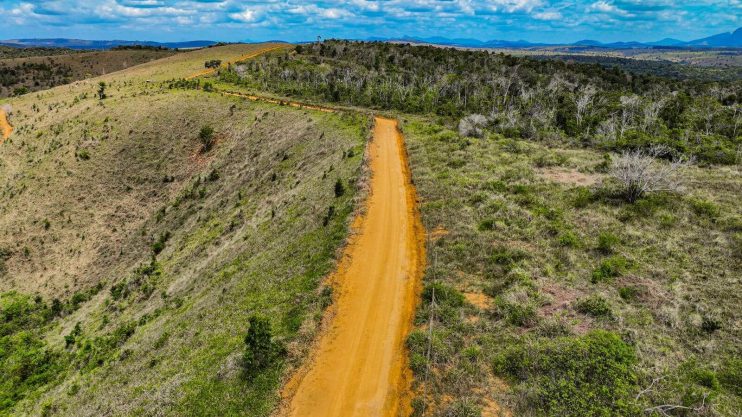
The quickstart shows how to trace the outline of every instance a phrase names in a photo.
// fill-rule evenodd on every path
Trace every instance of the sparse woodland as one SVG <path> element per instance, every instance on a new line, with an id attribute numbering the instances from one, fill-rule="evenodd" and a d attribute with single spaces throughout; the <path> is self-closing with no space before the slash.
<path id="1" fill-rule="evenodd" d="M 558 141 L 599 147 L 606 150 L 622 150 L 664 144 L 679 153 L 693 155 L 701 162 L 731 164 L 737 163 L 742 132 L 742 81 L 716 83 L 687 80 L 682 81 L 654 76 L 633 74 L 616 68 L 605 68 L 598 64 L 581 64 L 523 58 L 485 52 L 397 44 L 329 41 L 297 46 L 296 52 L 263 56 L 222 73 L 222 80 L 280 94 L 323 100 L 357 106 L 455 118 L 479 113 L 487 119 L 481 125 L 506 135 L 542 141 Z"/>

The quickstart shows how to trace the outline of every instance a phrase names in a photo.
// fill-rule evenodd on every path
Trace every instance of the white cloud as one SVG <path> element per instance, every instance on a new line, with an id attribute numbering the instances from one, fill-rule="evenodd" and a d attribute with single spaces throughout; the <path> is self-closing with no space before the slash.
<path id="1" fill-rule="evenodd" d="M 544 12 L 539 12 L 532 14 L 535 19 L 547 21 L 559 20 L 563 19 L 563 15 L 558 11 L 542 11 Z"/>

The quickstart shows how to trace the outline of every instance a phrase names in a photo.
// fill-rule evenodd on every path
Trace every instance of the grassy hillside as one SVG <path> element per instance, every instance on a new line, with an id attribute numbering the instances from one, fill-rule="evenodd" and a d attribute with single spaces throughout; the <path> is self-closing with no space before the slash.
<path id="1" fill-rule="evenodd" d="M 234 45 L 173 56 L 98 79 L 73 84 L 7 101 L 13 108 L 14 135 L 0 147 L 0 287 L 1 347 L 0 415 L 268 415 L 277 401 L 277 389 L 285 372 L 301 360 L 330 293 L 319 287 L 345 237 L 363 176 L 362 157 L 370 120 L 362 116 L 324 113 L 250 102 L 199 91 L 171 90 L 158 82 L 199 71 L 206 59 L 227 59 L 247 53 L 256 46 Z M 248 319 L 255 315 L 269 317 L 277 358 L 260 371 L 248 372 L 242 367 Z M 204 126 L 213 128 L 213 147 L 205 152 L 200 136 Z M 98 81 L 105 81 L 107 99 L 98 99 Z"/>
<path id="2" fill-rule="evenodd" d="M 742 197 L 742 178 L 737 168 L 688 168 L 684 173 L 685 191 L 681 194 L 653 194 L 632 204 L 624 201 L 607 175 L 604 155 L 595 151 L 553 147 L 487 133 L 482 139 L 461 137 L 449 127 L 425 119 L 409 118 L 404 125 L 414 179 L 421 199 L 423 220 L 429 233 L 427 283 L 417 321 L 419 328 L 409 339 L 418 392 L 417 416 L 461 416 L 496 415 L 502 407 L 519 416 L 607 416 L 662 415 L 657 405 L 677 406 L 666 415 L 734 416 L 742 409 L 739 324 L 742 301 L 738 289 L 742 268 L 742 212 L 736 202 Z"/>
<path id="3" fill-rule="evenodd" d="M 90 52 L 82 52 L 72 51 L 61 54 L 56 52 L 47 56 L 31 55 L 6 59 L 0 59 L 0 97 L 7 97 L 13 95 L 20 95 L 53 87 L 84 79 L 98 76 L 121 70 L 144 63 L 173 55 L 176 51 L 151 49 L 123 49 L 117 50 Z M 39 53 L 47 49 L 42 47 Z"/>

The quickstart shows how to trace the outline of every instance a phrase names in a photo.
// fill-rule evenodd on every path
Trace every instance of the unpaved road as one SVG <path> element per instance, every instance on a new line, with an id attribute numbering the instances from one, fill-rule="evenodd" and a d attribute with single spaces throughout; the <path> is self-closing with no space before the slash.
<path id="1" fill-rule="evenodd" d="M 12 126 L 9 124 L 6 113 L 3 109 L 0 109 L 0 143 L 2 143 L 9 138 L 13 130 Z"/>
<path id="2" fill-rule="evenodd" d="M 365 215 L 356 220 L 354 234 L 332 279 L 337 295 L 334 310 L 326 331 L 321 335 L 315 352 L 304 370 L 297 373 L 284 392 L 286 405 L 283 414 L 293 417 L 393 417 L 410 412 L 409 389 L 411 374 L 406 360 L 405 339 L 411 327 L 424 261 L 423 230 L 416 207 L 415 192 L 410 180 L 403 139 L 397 129 L 397 121 L 377 117 L 374 136 L 370 146 L 371 190 Z"/>
<path id="3" fill-rule="evenodd" d="M 285 44 L 277 45 L 273 44 L 273 45 L 268 46 L 241 56 L 234 59 L 230 61 L 224 62 L 219 66 L 223 68 L 231 64 L 249 59 L 254 58 L 258 56 L 275 50 L 287 48 L 293 46 L 289 44 Z M 191 75 L 185 78 L 186 80 L 190 80 L 216 72 L 218 68 L 209 68 L 198 72 Z"/>

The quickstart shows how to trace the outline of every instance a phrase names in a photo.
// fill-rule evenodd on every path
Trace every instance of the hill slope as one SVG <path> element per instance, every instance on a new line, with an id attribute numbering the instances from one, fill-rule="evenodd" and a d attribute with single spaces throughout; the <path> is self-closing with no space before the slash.
<path id="1" fill-rule="evenodd" d="M 328 296 L 318 288 L 346 234 L 348 216 L 353 210 L 369 119 L 361 116 L 325 113 L 257 103 L 196 91 L 169 89 L 159 82 L 197 72 L 208 59 L 227 59 L 246 54 L 257 46 L 235 45 L 178 55 L 104 77 L 10 100 L 14 135 L 0 147 L 0 259 L 3 360 L 0 415 L 206 415 L 269 414 L 277 400 L 276 390 L 285 369 L 301 358 Z M 285 349 L 281 359 L 257 374 L 245 378 L 240 364 L 248 318 L 257 313 L 269 317 L 275 338 Z M 198 138 L 202 127 L 213 127 L 215 146 L 205 153 Z M 106 100 L 96 98 L 98 80 L 107 82 Z M 337 182 L 346 191 L 337 194 Z"/>

